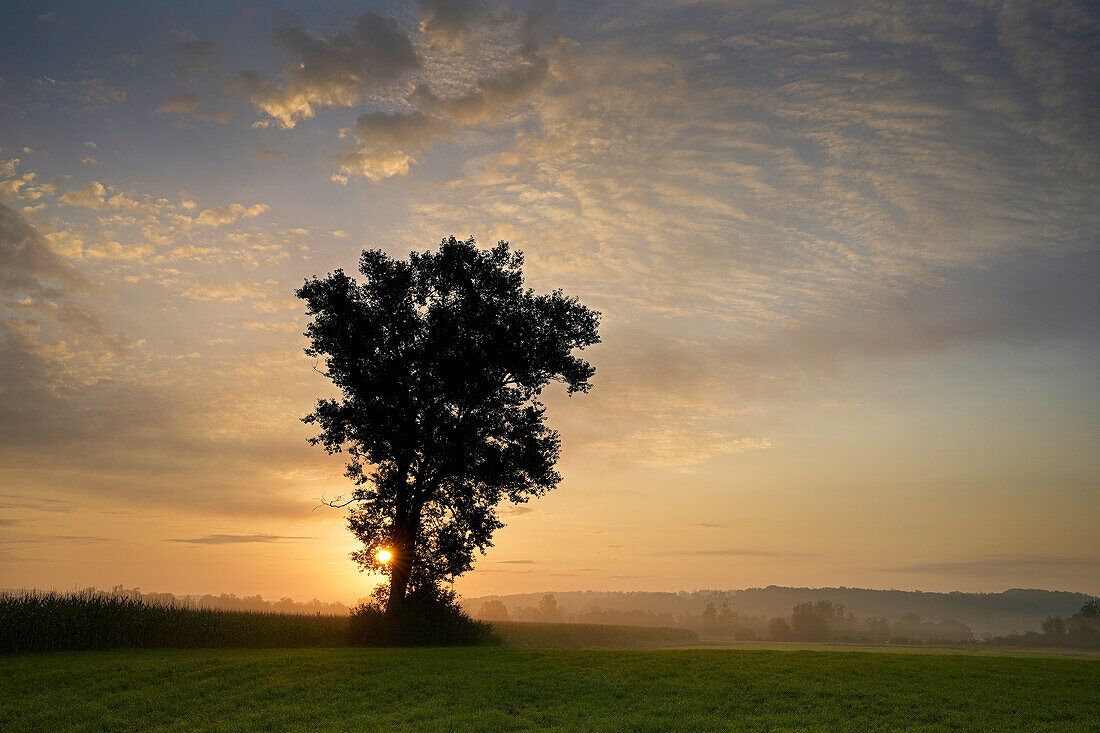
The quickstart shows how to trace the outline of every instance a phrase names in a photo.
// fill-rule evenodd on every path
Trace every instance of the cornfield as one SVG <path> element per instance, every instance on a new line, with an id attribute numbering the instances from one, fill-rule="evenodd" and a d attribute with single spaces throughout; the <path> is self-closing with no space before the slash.
<path id="1" fill-rule="evenodd" d="M 349 620 L 346 616 L 310 615 L 229 611 L 191 607 L 180 604 L 151 604 L 137 599 L 102 593 L 81 593 L 73 594 L 25 592 L 0 595 L 0 653 L 58 650 L 82 650 L 111 648 L 292 647 L 329 647 L 346 645 Z"/>

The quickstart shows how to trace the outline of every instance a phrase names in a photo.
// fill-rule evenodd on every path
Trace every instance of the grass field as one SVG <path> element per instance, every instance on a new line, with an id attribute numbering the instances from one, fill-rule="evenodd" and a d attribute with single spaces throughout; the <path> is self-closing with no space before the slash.
<path id="1" fill-rule="evenodd" d="M 638 649 L 680 646 L 698 643 L 698 637 L 695 632 L 685 629 L 583 624 L 511 622 L 493 622 L 493 632 L 504 646 L 528 648 L 561 649 Z"/>
<path id="2" fill-rule="evenodd" d="M 806 642 L 761 640 L 755 641 L 702 640 L 676 645 L 680 649 L 774 650 L 783 651 L 822 651 L 827 652 L 844 651 L 866 653 L 894 653 L 977 656 L 1060 657 L 1076 657 L 1100 661 L 1100 650 L 1084 649 L 1000 646 L 977 643 L 944 645 L 926 644 L 862 644 L 839 642 Z"/>
<path id="3" fill-rule="evenodd" d="M 1092 731 L 1100 730 L 1100 660 L 1089 658 L 754 650 L 558 651 L 499 648 L 432 649 L 128 650 L 0 656 L 0 730 L 370 730 L 377 729 L 496 730 L 536 728 L 571 730 L 739 730 Z"/>

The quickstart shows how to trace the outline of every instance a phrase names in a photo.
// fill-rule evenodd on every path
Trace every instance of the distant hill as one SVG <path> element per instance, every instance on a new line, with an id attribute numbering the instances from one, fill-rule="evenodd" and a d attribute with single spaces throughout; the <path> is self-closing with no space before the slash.
<path id="1" fill-rule="evenodd" d="M 969 625 L 976 635 L 1013 633 L 1039 629 L 1041 622 L 1049 615 L 1070 616 L 1094 596 L 1081 593 L 1032 589 L 1011 589 L 998 593 L 941 593 L 837 587 L 833 588 L 801 588 L 769 586 L 737 590 L 706 590 L 676 593 L 579 591 L 554 593 L 557 605 L 566 614 L 576 614 L 596 606 L 603 610 L 638 611 L 677 616 L 700 614 L 708 601 L 718 604 L 725 600 L 734 613 L 750 616 L 788 616 L 795 605 L 803 602 L 825 600 L 844 605 L 845 610 L 861 618 L 884 617 L 891 621 L 913 612 L 928 621 L 955 620 Z M 462 599 L 462 605 L 471 613 L 476 613 L 487 601 L 500 600 L 512 615 L 524 608 L 537 606 L 546 593 L 487 596 Z"/>

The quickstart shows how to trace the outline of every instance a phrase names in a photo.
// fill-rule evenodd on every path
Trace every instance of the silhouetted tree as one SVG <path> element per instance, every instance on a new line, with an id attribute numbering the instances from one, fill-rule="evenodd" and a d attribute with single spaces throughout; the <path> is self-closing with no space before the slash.
<path id="1" fill-rule="evenodd" d="M 508 611 L 505 605 L 499 600 L 491 600 L 483 603 L 477 615 L 478 618 L 485 621 L 507 621 L 509 617 Z"/>
<path id="2" fill-rule="evenodd" d="M 554 468 L 560 449 L 559 435 L 545 425 L 545 409 L 538 397 L 551 381 L 563 382 L 568 394 L 588 392 L 594 368 L 571 352 L 598 343 L 598 315 L 559 290 L 543 296 L 523 287 L 522 256 L 503 241 L 488 252 L 450 236 L 436 252 L 412 253 L 409 261 L 394 260 L 379 250 L 364 251 L 360 260 L 361 284 L 338 269 L 324 278 L 307 280 L 296 294 L 308 303 L 307 354 L 324 359 L 326 374 L 341 391 L 343 399 L 322 399 L 303 421 L 319 426 L 320 434 L 311 440 L 331 453 L 347 452 L 347 476 L 357 485 L 349 500 L 332 505 L 352 506 L 347 524 L 364 547 L 352 555 L 362 568 L 390 575 L 386 613 L 400 611 L 409 591 L 432 593 L 472 566 L 475 549 L 484 552 L 494 531 L 503 525 L 494 509 L 501 500 L 522 503 L 556 487 L 561 478 Z M 383 549 L 393 554 L 387 563 L 378 558 Z"/>
<path id="3" fill-rule="evenodd" d="M 770 639 L 777 641 L 788 641 L 793 638 L 793 634 L 791 628 L 783 618 L 779 617 L 773 617 L 768 624 L 768 630 Z"/>
<path id="4" fill-rule="evenodd" d="M 844 619 L 842 606 L 826 600 L 822 600 L 815 602 L 806 602 L 798 604 L 793 608 L 791 622 L 792 631 L 795 639 L 802 641 L 827 641 L 831 638 L 833 626 Z"/>
<path id="5" fill-rule="evenodd" d="M 541 614 L 544 621 L 553 623 L 564 620 L 564 610 L 559 607 L 554 594 L 545 594 L 538 604 L 538 609 Z"/>

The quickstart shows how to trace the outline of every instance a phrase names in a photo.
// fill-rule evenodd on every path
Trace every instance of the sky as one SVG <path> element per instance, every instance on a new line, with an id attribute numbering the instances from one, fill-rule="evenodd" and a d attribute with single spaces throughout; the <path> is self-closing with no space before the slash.
<path id="1" fill-rule="evenodd" d="M 601 344 L 583 352 L 597 369 L 590 395 L 547 394 L 549 422 L 562 433 L 561 487 L 526 506 L 504 508 L 507 526 L 456 589 L 465 595 L 563 590 L 682 590 L 780 585 L 987 591 L 1031 587 L 1100 593 L 1100 175 L 1100 10 L 1093 2 L 824 1 L 499 3 L 493 0 L 255 4 L 207 2 L 40 3 L 12 1 L 0 12 L 0 587 L 112 587 L 355 601 L 380 580 L 357 572 L 342 512 L 320 504 L 349 490 L 340 459 L 308 445 L 303 416 L 332 389 L 303 353 L 306 316 L 293 291 L 305 278 L 355 266 L 364 247 L 406 258 L 452 234 L 522 249 L 528 283 L 538 291 L 561 288 L 602 313 Z"/>

